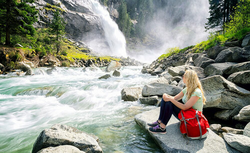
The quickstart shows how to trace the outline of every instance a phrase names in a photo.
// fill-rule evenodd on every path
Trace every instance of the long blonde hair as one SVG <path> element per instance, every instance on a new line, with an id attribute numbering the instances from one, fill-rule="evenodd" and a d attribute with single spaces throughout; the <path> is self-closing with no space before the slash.
<path id="1" fill-rule="evenodd" d="M 189 100 L 191 96 L 197 87 L 198 88 L 201 90 L 202 94 L 203 104 L 205 104 L 206 98 L 205 98 L 203 89 L 199 79 L 196 72 L 193 70 L 186 70 L 184 76 L 186 80 L 187 92 L 187 97 Z"/>

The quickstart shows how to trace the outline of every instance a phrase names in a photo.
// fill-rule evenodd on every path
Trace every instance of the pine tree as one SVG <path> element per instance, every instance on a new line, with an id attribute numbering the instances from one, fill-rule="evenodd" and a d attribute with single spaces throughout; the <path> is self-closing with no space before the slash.
<path id="1" fill-rule="evenodd" d="M 120 29 L 124 34 L 126 37 L 130 37 L 132 22 L 131 24 L 131 20 L 127 12 L 127 7 L 126 3 L 122 1 L 120 6 L 119 7 L 118 11 L 119 13 L 119 17 L 117 21 L 118 25 Z"/>
<path id="2" fill-rule="evenodd" d="M 65 28 L 66 22 L 65 22 L 63 17 L 61 17 L 61 15 L 58 8 L 57 10 L 56 8 L 56 12 L 55 10 L 53 18 L 51 25 L 50 23 L 50 30 L 51 28 L 50 32 L 55 35 L 56 35 L 56 39 L 55 44 L 56 42 L 57 53 L 55 54 L 58 54 L 60 50 L 61 37 L 62 38 L 64 36 L 65 32 Z"/>
<path id="3" fill-rule="evenodd" d="M 28 34 L 32 36 L 35 32 L 35 28 L 31 25 L 38 20 L 36 15 L 38 11 L 34 7 L 29 5 L 28 3 L 32 3 L 35 1 L 31 0 L 27 0 L 19 2 L 16 0 L 1 0 L 0 3 L 0 16 L 1 14 L 0 25 L 3 30 L 4 28 L 6 38 L 5 39 L 5 43 L 6 45 L 10 45 L 11 35 L 16 35 L 14 34 L 23 35 Z"/>

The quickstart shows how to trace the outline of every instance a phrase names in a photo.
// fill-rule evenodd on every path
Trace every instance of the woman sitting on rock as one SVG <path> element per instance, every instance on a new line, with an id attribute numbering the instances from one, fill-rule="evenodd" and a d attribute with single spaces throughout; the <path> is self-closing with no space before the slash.
<path id="1" fill-rule="evenodd" d="M 162 133 L 162 134 L 166 133 L 166 126 L 171 117 L 172 113 L 178 120 L 178 113 L 182 110 L 186 110 L 192 107 L 198 111 L 202 111 L 203 107 L 203 104 L 205 104 L 206 98 L 204 97 L 204 93 L 200 82 L 196 72 L 193 70 L 186 70 L 185 74 L 183 76 L 183 82 L 185 83 L 186 87 L 178 94 L 174 97 L 171 96 L 164 93 L 163 98 L 161 102 L 160 113 L 159 117 L 157 121 L 151 124 L 147 124 L 150 126 L 149 131 L 155 133 Z M 177 101 L 181 99 L 182 98 L 183 103 Z"/>

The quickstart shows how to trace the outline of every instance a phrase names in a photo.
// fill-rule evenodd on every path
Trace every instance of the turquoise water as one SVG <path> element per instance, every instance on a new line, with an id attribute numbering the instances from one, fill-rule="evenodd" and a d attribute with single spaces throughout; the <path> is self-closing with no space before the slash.
<path id="1" fill-rule="evenodd" d="M 126 87 L 142 87 L 156 77 L 145 74 L 141 74 L 142 67 L 122 67 L 120 77 L 112 77 L 106 80 L 99 80 L 98 78 L 107 73 L 102 69 L 92 70 L 88 69 L 84 71 L 80 68 L 57 68 L 50 76 L 46 72 L 47 68 L 42 68 L 34 69 L 35 76 L 16 76 L 16 72 L 6 75 L 0 75 L 0 152 L 13 152 L 24 153 L 31 152 L 34 143 L 41 131 L 55 124 L 64 124 L 75 127 L 81 130 L 98 136 L 100 141 L 99 143 L 104 152 L 157 152 L 161 152 L 160 148 L 156 145 L 152 139 L 146 131 L 141 129 L 134 121 L 134 116 L 141 112 L 155 108 L 154 106 L 141 105 L 138 101 L 132 102 L 124 102 L 121 98 L 121 90 Z"/>

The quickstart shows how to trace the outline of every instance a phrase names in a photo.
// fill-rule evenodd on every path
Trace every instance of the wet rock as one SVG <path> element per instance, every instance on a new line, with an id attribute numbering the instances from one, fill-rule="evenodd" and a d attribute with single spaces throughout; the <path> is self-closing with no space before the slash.
<path id="1" fill-rule="evenodd" d="M 230 67 L 236 64 L 236 63 L 231 62 L 228 62 L 224 63 L 216 63 L 210 64 L 210 65 L 206 67 L 204 71 L 206 76 L 221 75 L 223 75 L 226 70 Z"/>
<path id="2" fill-rule="evenodd" d="M 206 105 L 204 105 L 204 108 L 213 108 L 230 109 L 232 110 L 237 107 L 243 107 L 250 104 L 250 91 L 248 91 L 242 88 L 227 80 L 221 76 L 217 75 L 214 76 L 205 78 L 201 80 L 202 85 L 205 93 L 206 100 Z"/>
<path id="3" fill-rule="evenodd" d="M 41 67 L 45 66 L 49 66 L 54 67 L 62 65 L 61 64 L 59 60 L 59 59 L 52 55 L 47 55 L 49 56 L 45 56 L 40 60 L 39 65 L 39 66 L 43 66 Z"/>
<path id="4" fill-rule="evenodd" d="M 99 79 L 107 79 L 111 77 L 111 75 L 109 74 L 105 74 L 107 75 L 104 75 L 98 78 Z"/>
<path id="5" fill-rule="evenodd" d="M 208 152 L 233 153 L 235 150 L 225 143 L 225 141 L 219 136 L 209 129 L 208 128 L 209 132 L 207 138 L 200 140 L 189 140 L 183 137 L 183 136 L 180 131 L 179 126 L 179 121 L 173 116 L 172 116 L 166 128 L 167 133 L 165 134 L 154 134 L 150 132 L 150 135 L 156 142 L 161 148 L 164 152 Z M 144 112 L 135 116 L 135 122 L 139 125 L 144 129 L 148 130 L 148 128 L 147 123 L 151 123 L 156 121 L 159 115 L 160 109 L 161 108 L 157 108 L 152 110 Z"/>
<path id="6" fill-rule="evenodd" d="M 113 71 L 117 69 L 119 70 L 121 68 L 121 64 L 119 62 L 115 61 L 111 61 L 109 65 L 107 66 L 106 71 L 108 72 Z"/>
<path id="7" fill-rule="evenodd" d="M 250 105 L 246 105 L 248 106 L 243 107 L 240 111 L 238 115 L 234 116 L 234 119 L 237 120 L 241 121 L 250 122 Z"/>
<path id="8" fill-rule="evenodd" d="M 244 128 L 243 135 L 250 137 L 250 121 Z"/>
<path id="9" fill-rule="evenodd" d="M 223 137 L 228 144 L 233 148 L 234 148 L 239 151 L 245 153 L 249 153 L 250 151 L 250 138 L 246 136 L 242 135 L 235 134 L 229 133 L 223 133 Z"/>
<path id="10" fill-rule="evenodd" d="M 142 94 L 142 89 L 139 87 L 133 87 L 129 88 L 125 88 L 121 91 L 122 99 L 122 100 L 127 101 L 137 101 Z"/>
<path id="11" fill-rule="evenodd" d="M 38 153 L 86 153 L 83 151 L 81 151 L 77 148 L 73 146 L 69 145 L 64 145 L 56 147 L 51 147 L 45 148 L 37 152 Z"/>
<path id="12" fill-rule="evenodd" d="M 120 72 L 121 71 L 115 70 L 112 75 L 115 76 L 119 77 L 121 75 Z"/>
<path id="13" fill-rule="evenodd" d="M 54 147 L 64 145 L 71 145 L 78 148 L 80 150 L 86 152 L 91 152 L 102 153 L 102 149 L 101 148 L 98 144 L 97 140 L 93 137 L 75 128 L 66 125 L 56 124 L 57 125 L 53 125 L 50 129 L 46 129 L 41 132 L 35 143 L 33 147 L 32 153 L 35 153 L 42 149 L 49 147 Z"/>
<path id="14" fill-rule="evenodd" d="M 142 104 L 155 105 L 158 103 L 158 96 L 152 96 L 150 97 L 140 97 L 139 99 Z"/>
<path id="15" fill-rule="evenodd" d="M 22 62 L 19 62 L 18 64 L 18 68 L 22 70 L 24 72 L 26 72 L 25 76 L 26 75 L 32 75 L 33 73 L 33 72 L 30 66 Z"/>

